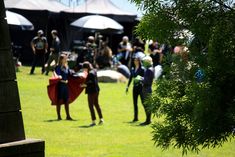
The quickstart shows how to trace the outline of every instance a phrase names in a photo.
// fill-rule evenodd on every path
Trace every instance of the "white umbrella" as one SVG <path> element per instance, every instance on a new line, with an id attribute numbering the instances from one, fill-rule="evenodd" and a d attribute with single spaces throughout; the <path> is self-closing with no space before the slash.
<path id="1" fill-rule="evenodd" d="M 6 19 L 8 24 L 10 25 L 14 25 L 19 26 L 24 30 L 33 30 L 34 28 L 33 24 L 27 19 L 23 16 L 17 13 L 15 13 L 10 11 L 6 11 Z"/>
<path id="2" fill-rule="evenodd" d="M 95 30 L 110 30 L 121 31 L 123 30 L 123 26 L 119 24 L 119 23 L 112 19 L 104 16 L 96 15 L 89 15 L 80 18 L 71 23 L 72 26 L 74 26 L 88 29 Z"/>

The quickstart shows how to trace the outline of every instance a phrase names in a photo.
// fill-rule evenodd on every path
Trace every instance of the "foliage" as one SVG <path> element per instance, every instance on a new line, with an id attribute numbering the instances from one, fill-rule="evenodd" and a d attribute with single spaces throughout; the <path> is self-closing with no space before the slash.
<path id="1" fill-rule="evenodd" d="M 132 0 L 144 10 L 145 14 L 136 29 L 136 33 L 141 37 L 146 39 L 150 39 L 158 38 L 160 42 L 168 42 L 173 45 L 184 44 L 191 43 L 187 45 L 189 49 L 188 60 L 183 59 L 179 55 L 173 56 L 173 62 L 170 70 L 165 77 L 157 82 L 157 86 L 150 101 L 153 113 L 158 117 L 163 117 L 164 121 L 153 124 L 153 139 L 157 146 L 167 149 L 171 145 L 178 148 L 182 148 L 184 154 L 189 150 L 198 152 L 202 148 L 208 148 L 220 146 L 230 138 L 234 136 L 235 114 L 235 55 L 235 10 L 231 7 L 234 2 L 226 0 L 221 1 L 213 0 L 170 0 L 166 1 L 158 0 L 146 0 L 142 1 L 136 0 Z M 202 82 L 198 82 L 195 77 L 195 73 L 199 68 L 203 71 L 204 77 Z M 186 31 L 193 33 L 193 40 L 189 41 L 187 34 L 180 35 L 178 34 Z"/>

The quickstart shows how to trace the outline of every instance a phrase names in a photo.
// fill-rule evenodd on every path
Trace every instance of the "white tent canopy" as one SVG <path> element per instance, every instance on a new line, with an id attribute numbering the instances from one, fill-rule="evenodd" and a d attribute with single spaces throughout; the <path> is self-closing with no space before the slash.
<path id="1" fill-rule="evenodd" d="M 106 29 L 123 30 L 123 26 L 119 24 L 119 23 L 112 19 L 104 16 L 96 15 L 89 15 L 78 19 L 71 23 L 72 26 L 81 27 L 91 29 L 103 30 Z"/>
<path id="2" fill-rule="evenodd" d="M 18 9 L 33 10 L 47 10 L 53 12 L 59 12 L 67 9 L 70 8 L 60 3 L 55 0 L 4 0 L 5 6 L 5 7 L 9 9 L 10 8 Z"/>
<path id="3" fill-rule="evenodd" d="M 12 12 L 10 11 L 6 11 L 6 15 L 7 23 L 11 25 L 14 25 L 22 27 L 22 29 L 26 29 L 33 30 L 34 28 L 33 24 L 27 19 L 23 16 L 17 13 Z"/>
<path id="4" fill-rule="evenodd" d="M 122 15 L 137 16 L 137 14 L 135 13 L 130 12 L 123 10 L 119 8 L 109 0 L 86 0 L 85 3 L 76 7 L 64 10 L 64 12 L 81 13 L 99 14 L 103 15 L 105 14 Z"/>

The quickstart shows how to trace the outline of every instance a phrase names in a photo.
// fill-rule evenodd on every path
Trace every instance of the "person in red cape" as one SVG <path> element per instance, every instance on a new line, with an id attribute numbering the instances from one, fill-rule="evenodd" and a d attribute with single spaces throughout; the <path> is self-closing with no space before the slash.
<path id="1" fill-rule="evenodd" d="M 66 119 L 68 120 L 72 120 L 72 119 L 69 112 L 69 104 L 71 103 L 79 96 L 83 89 L 80 85 L 85 81 L 87 73 L 81 73 L 83 74 L 78 76 L 80 77 L 73 77 L 71 73 L 67 63 L 67 57 L 65 54 L 61 54 L 59 58 L 58 64 L 55 69 L 53 78 L 49 79 L 48 91 L 48 95 L 52 103 L 52 105 L 56 105 L 57 117 L 58 121 L 62 119 L 60 114 L 61 106 L 63 103 L 65 105 Z"/>

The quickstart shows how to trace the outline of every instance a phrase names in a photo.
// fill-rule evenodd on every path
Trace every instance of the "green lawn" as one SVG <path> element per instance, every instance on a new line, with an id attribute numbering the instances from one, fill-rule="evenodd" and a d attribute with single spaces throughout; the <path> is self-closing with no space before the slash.
<path id="1" fill-rule="evenodd" d="M 60 121 L 56 121 L 56 115 L 55 106 L 51 106 L 47 93 L 46 87 L 48 83 L 49 76 L 40 75 L 40 69 L 36 67 L 35 75 L 29 75 L 30 67 L 20 67 L 20 72 L 17 72 L 17 77 L 24 123 L 25 133 L 27 138 L 45 139 L 46 146 L 45 151 L 46 157 L 182 157 L 181 150 L 171 149 L 164 151 L 154 146 L 154 142 L 151 140 L 152 136 L 151 134 L 152 130 L 150 126 L 140 127 L 139 123 L 143 122 L 145 118 L 142 105 L 139 105 L 140 114 L 140 122 L 136 123 L 130 123 L 133 117 L 133 112 L 131 92 L 127 95 L 125 93 L 125 88 L 126 84 L 120 83 L 100 83 L 101 90 L 99 98 L 105 122 L 103 126 L 87 127 L 91 122 L 88 108 L 86 95 L 83 92 L 76 101 L 70 105 L 71 116 L 73 117 L 74 121 L 68 121 L 64 120 Z M 230 142 L 225 144 L 222 148 L 216 149 L 204 150 L 198 154 L 188 153 L 187 157 L 234 157 L 235 153 L 233 149 L 235 146 L 235 141 L 233 140 Z M 62 118 L 65 118 L 64 108 L 62 108 Z"/>

